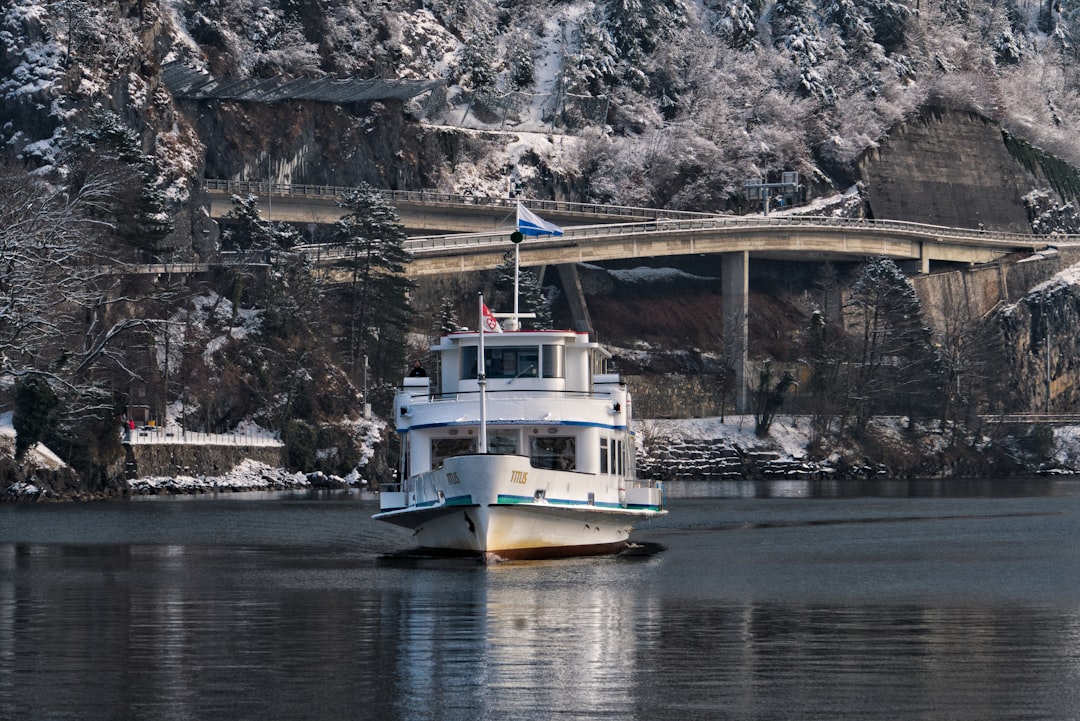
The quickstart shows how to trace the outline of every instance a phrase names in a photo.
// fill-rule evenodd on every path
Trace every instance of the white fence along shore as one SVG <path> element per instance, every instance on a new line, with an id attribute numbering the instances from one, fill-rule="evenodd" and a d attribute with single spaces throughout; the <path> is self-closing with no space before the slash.
<path id="1" fill-rule="evenodd" d="M 164 426 L 166 427 L 145 427 L 124 431 L 123 443 L 134 444 L 178 444 L 281 447 L 283 443 L 275 433 L 267 431 L 251 431 L 224 433 L 208 433 L 188 431 L 178 427 Z"/>

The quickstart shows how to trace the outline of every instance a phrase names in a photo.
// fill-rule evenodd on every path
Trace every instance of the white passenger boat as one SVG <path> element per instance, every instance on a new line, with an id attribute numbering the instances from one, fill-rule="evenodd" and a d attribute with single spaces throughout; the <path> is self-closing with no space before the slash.
<path id="1" fill-rule="evenodd" d="M 618 374 L 601 372 L 609 354 L 581 331 L 519 330 L 517 312 L 487 315 L 490 330 L 451 332 L 431 349 L 438 361 L 432 377 L 407 377 L 396 398 L 395 411 L 402 446 L 399 484 L 383 488 L 380 495 L 381 512 L 373 518 L 413 530 L 417 545 L 428 550 L 479 554 L 484 561 L 546 558 L 614 553 L 625 549 L 634 523 L 664 514 L 662 484 L 635 480 L 635 446 L 631 426 L 631 397 Z M 504 333 L 493 316 L 509 319 Z M 480 310 L 489 313 L 480 298 Z"/>

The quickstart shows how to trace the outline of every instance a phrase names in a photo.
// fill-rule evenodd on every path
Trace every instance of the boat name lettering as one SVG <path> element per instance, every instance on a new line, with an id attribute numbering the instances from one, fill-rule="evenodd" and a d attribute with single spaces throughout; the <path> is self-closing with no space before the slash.
<path id="1" fill-rule="evenodd" d="M 456 472 L 447 472 L 447 483 L 450 485 L 459 485 L 461 482 L 459 477 Z"/>
<path id="2" fill-rule="evenodd" d="M 527 478 L 528 472 L 524 471 L 516 470 L 512 470 L 510 479 L 511 483 L 523 484 L 523 485 L 527 483 Z"/>

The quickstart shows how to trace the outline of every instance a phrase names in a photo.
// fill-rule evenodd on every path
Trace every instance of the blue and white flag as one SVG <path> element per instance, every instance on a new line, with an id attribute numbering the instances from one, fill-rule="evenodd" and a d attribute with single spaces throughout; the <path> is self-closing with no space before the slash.
<path id="1" fill-rule="evenodd" d="M 517 227 L 518 231 L 527 236 L 552 235 L 563 235 L 562 228 L 552 223 L 545 221 L 540 218 L 527 208 L 519 201 L 517 204 Z"/>

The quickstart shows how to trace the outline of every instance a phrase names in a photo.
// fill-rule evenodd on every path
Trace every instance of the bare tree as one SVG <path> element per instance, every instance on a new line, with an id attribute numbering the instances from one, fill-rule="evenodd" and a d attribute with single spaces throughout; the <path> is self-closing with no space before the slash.
<path id="1" fill-rule="evenodd" d="M 108 243 L 113 230 L 106 205 L 119 192 L 109 174 L 89 176 L 77 187 L 67 188 L 40 180 L 19 166 L 0 164 L 0 384 L 8 386 L 29 375 L 43 378 L 66 404 L 68 413 L 78 414 L 109 406 L 107 375 L 117 371 L 128 378 L 137 374 L 118 341 L 131 328 L 148 328 L 154 322 L 126 309 L 150 296 L 164 298 L 156 287 L 132 297 L 124 289 L 124 266 L 118 263 Z"/>

